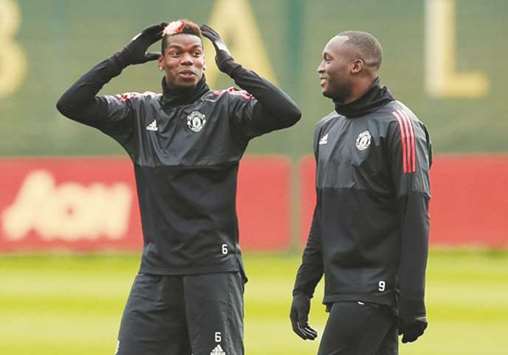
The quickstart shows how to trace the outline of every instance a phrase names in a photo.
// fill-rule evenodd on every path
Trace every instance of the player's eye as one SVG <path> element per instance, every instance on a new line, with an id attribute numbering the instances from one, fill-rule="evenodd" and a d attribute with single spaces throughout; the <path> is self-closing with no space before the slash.
<path id="1" fill-rule="evenodd" d="M 198 57 L 201 56 L 202 52 L 199 50 L 195 51 L 194 50 L 193 55 L 194 57 Z"/>

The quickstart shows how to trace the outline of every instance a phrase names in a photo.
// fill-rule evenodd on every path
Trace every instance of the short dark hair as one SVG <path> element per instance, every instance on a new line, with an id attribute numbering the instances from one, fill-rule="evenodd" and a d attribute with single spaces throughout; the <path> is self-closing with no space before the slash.
<path id="1" fill-rule="evenodd" d="M 382 59 L 382 54 L 383 50 L 381 45 L 379 41 L 376 37 L 371 34 L 367 32 L 357 31 L 345 31 L 340 33 L 336 36 L 345 36 L 349 39 L 343 43 L 354 46 L 358 51 L 361 57 L 367 65 L 373 67 L 377 70 L 381 67 Z"/>
<path id="2" fill-rule="evenodd" d="M 189 34 L 194 35 L 202 39 L 201 29 L 199 25 L 189 20 L 185 19 L 179 19 L 168 24 L 163 31 L 163 34 L 161 44 L 161 51 L 164 55 L 164 52 L 167 47 L 168 43 L 168 39 L 172 36 L 179 34 Z"/>

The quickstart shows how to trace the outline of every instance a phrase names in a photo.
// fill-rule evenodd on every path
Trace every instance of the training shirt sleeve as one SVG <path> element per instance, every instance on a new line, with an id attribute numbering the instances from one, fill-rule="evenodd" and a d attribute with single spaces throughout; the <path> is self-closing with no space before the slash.
<path id="1" fill-rule="evenodd" d="M 231 116 L 234 126 L 241 130 L 244 135 L 249 139 L 269 132 L 275 130 L 289 127 L 295 124 L 301 118 L 301 112 L 295 103 L 287 94 L 265 79 L 261 77 L 254 72 L 244 68 L 240 65 L 235 63 L 235 67 L 230 74 L 237 85 L 242 89 L 237 93 L 243 100 L 236 100 L 232 108 Z"/>
<path id="2" fill-rule="evenodd" d="M 320 280 L 323 274 L 323 262 L 321 250 L 321 244 L 319 232 L 319 205 L 317 202 L 314 212 L 311 228 L 302 258 L 302 262 L 298 270 L 293 291 L 293 295 L 303 294 L 309 297 L 312 297 L 316 286 Z"/>
<path id="3" fill-rule="evenodd" d="M 405 110 L 397 110 L 393 112 L 395 119 L 390 126 L 388 141 L 389 152 L 391 159 L 391 175 L 401 213 L 401 249 L 399 271 L 399 317 L 409 319 L 426 315 L 424 299 L 425 289 L 425 278 L 428 250 L 430 186 L 429 172 L 432 158 L 430 138 L 424 124 L 413 118 L 413 114 Z"/>
<path id="4" fill-rule="evenodd" d="M 75 82 L 62 96 L 57 103 L 57 109 L 65 116 L 76 121 L 96 128 L 111 136 L 121 143 L 124 147 L 128 147 L 134 131 L 132 101 L 135 95 L 131 94 L 100 96 L 96 96 L 103 86 L 113 78 L 119 75 L 123 69 L 114 56 L 99 63 Z"/>
<path id="5" fill-rule="evenodd" d="M 320 280 L 324 272 L 322 252 L 321 250 L 320 215 L 320 205 L 318 192 L 316 190 L 317 200 L 313 215 L 311 227 L 307 242 L 302 257 L 302 262 L 298 270 L 293 291 L 293 295 L 302 294 L 312 297 L 316 286 Z M 317 141 L 320 135 L 316 133 L 314 139 L 314 152 L 317 165 L 317 150 L 318 148 Z"/>

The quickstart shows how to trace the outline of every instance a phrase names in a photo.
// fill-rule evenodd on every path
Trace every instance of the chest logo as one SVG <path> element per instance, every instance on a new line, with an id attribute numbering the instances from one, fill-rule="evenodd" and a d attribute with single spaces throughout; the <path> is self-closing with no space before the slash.
<path id="1" fill-rule="evenodd" d="M 192 111 L 187 117 L 187 125 L 191 131 L 196 132 L 197 132 L 201 131 L 204 126 L 206 122 L 206 120 L 205 115 L 200 112 L 196 111 Z"/>
<path id="2" fill-rule="evenodd" d="M 359 134 L 356 140 L 356 148 L 361 151 L 365 150 L 366 149 L 370 146 L 371 142 L 371 135 L 369 131 L 367 129 Z"/>

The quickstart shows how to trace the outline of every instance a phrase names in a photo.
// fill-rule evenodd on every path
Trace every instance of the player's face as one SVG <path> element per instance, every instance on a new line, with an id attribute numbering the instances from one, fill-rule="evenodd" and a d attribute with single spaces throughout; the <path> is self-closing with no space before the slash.
<path id="1" fill-rule="evenodd" d="M 204 53 L 201 39 L 195 35 L 187 34 L 178 34 L 168 38 L 168 44 L 163 54 L 159 60 L 159 66 L 165 71 L 166 77 L 166 82 L 170 87 L 179 88 L 187 88 L 196 86 L 202 77 L 205 66 Z"/>
<path id="2" fill-rule="evenodd" d="M 344 101 L 351 95 L 352 85 L 352 77 L 350 72 L 351 64 L 351 50 L 344 43 L 348 38 L 344 36 L 336 36 L 327 43 L 322 53 L 322 59 L 317 69 L 319 77 L 322 94 L 327 97 L 335 99 L 339 101 Z"/>

